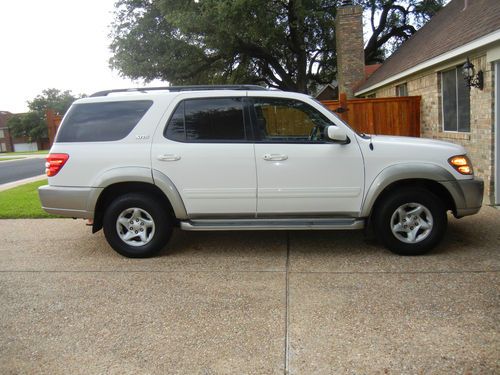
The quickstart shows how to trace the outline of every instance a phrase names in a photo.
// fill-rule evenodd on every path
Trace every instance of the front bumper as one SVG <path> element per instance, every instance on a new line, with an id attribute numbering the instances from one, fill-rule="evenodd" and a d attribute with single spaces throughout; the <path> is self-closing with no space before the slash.
<path id="1" fill-rule="evenodd" d="M 448 190 L 451 194 L 455 202 L 456 209 L 454 213 L 457 218 L 475 214 L 480 210 L 482 204 L 484 191 L 484 183 L 482 179 L 476 177 L 473 179 L 442 182 L 442 183 Z"/>
<path id="2" fill-rule="evenodd" d="M 102 188 L 61 187 L 57 186 L 44 185 L 39 188 L 38 191 L 42 207 L 45 211 L 51 214 L 68 217 L 91 219 L 93 218 L 95 205 Z"/>

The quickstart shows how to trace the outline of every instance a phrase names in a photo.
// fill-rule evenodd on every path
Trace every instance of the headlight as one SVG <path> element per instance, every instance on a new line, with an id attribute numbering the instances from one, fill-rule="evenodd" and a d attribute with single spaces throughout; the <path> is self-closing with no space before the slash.
<path id="1" fill-rule="evenodd" d="M 468 155 L 458 155 L 452 157 L 448 159 L 449 164 L 456 170 L 461 174 L 466 175 L 472 175 L 473 173 L 473 169 L 472 164 L 470 160 L 467 156 Z"/>

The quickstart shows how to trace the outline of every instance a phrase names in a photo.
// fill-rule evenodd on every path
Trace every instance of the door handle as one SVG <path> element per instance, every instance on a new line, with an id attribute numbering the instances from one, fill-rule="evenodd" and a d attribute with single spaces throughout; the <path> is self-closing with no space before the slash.
<path id="1" fill-rule="evenodd" d="M 263 159 L 267 161 L 280 161 L 287 160 L 288 158 L 288 156 L 284 154 L 272 154 L 266 153 L 265 155 L 264 153 Z"/>
<path id="2" fill-rule="evenodd" d="M 158 155 L 157 159 L 160 161 L 177 161 L 181 159 L 182 158 L 178 155 L 172 154 L 164 154 L 162 155 Z"/>

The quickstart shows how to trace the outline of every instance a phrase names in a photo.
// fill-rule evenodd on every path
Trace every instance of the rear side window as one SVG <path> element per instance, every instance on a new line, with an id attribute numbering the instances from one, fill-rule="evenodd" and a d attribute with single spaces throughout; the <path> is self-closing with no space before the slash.
<path id="1" fill-rule="evenodd" d="M 166 128 L 164 134 L 165 137 L 172 140 L 184 142 L 209 141 L 219 141 L 223 142 L 242 141 L 246 139 L 244 119 L 243 102 L 243 98 L 212 98 L 208 99 L 198 99 L 186 100 L 180 103 L 172 115 Z"/>
<path id="2" fill-rule="evenodd" d="M 113 141 L 120 140 L 128 135 L 141 119 L 151 106 L 153 102 L 149 100 L 141 100 L 139 101 L 127 101 L 77 104 L 72 106 L 62 125 L 57 137 L 56 142 L 82 142 Z"/>

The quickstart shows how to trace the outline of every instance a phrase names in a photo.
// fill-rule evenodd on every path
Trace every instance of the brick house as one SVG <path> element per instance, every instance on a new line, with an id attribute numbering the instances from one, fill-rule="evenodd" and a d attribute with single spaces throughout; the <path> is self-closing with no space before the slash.
<path id="1" fill-rule="evenodd" d="M 0 153 L 7 152 L 13 152 L 13 146 L 12 141 L 7 123 L 8 119 L 14 115 L 10 112 L 4 111 L 0 111 Z"/>
<path id="2" fill-rule="evenodd" d="M 7 125 L 7 122 L 12 116 L 17 115 L 7 111 L 0 111 L 0 153 L 11 152 L 20 152 L 44 150 L 48 150 L 51 145 L 48 138 L 43 138 L 36 141 L 30 140 L 28 136 L 17 137 L 13 137 Z M 61 117 L 56 116 L 58 120 Z"/>
<path id="3" fill-rule="evenodd" d="M 500 204 L 500 168 L 499 164 L 500 130 L 500 0 L 452 0 L 412 37 L 407 41 L 392 55 L 363 83 L 354 90 L 354 96 L 360 97 L 421 96 L 421 136 L 462 144 L 467 148 L 475 167 L 476 173 L 485 180 L 485 203 Z M 468 60 L 474 65 L 473 80 L 478 81 L 481 74 L 483 81 L 482 87 L 468 87 L 463 75 L 464 65 Z"/>

